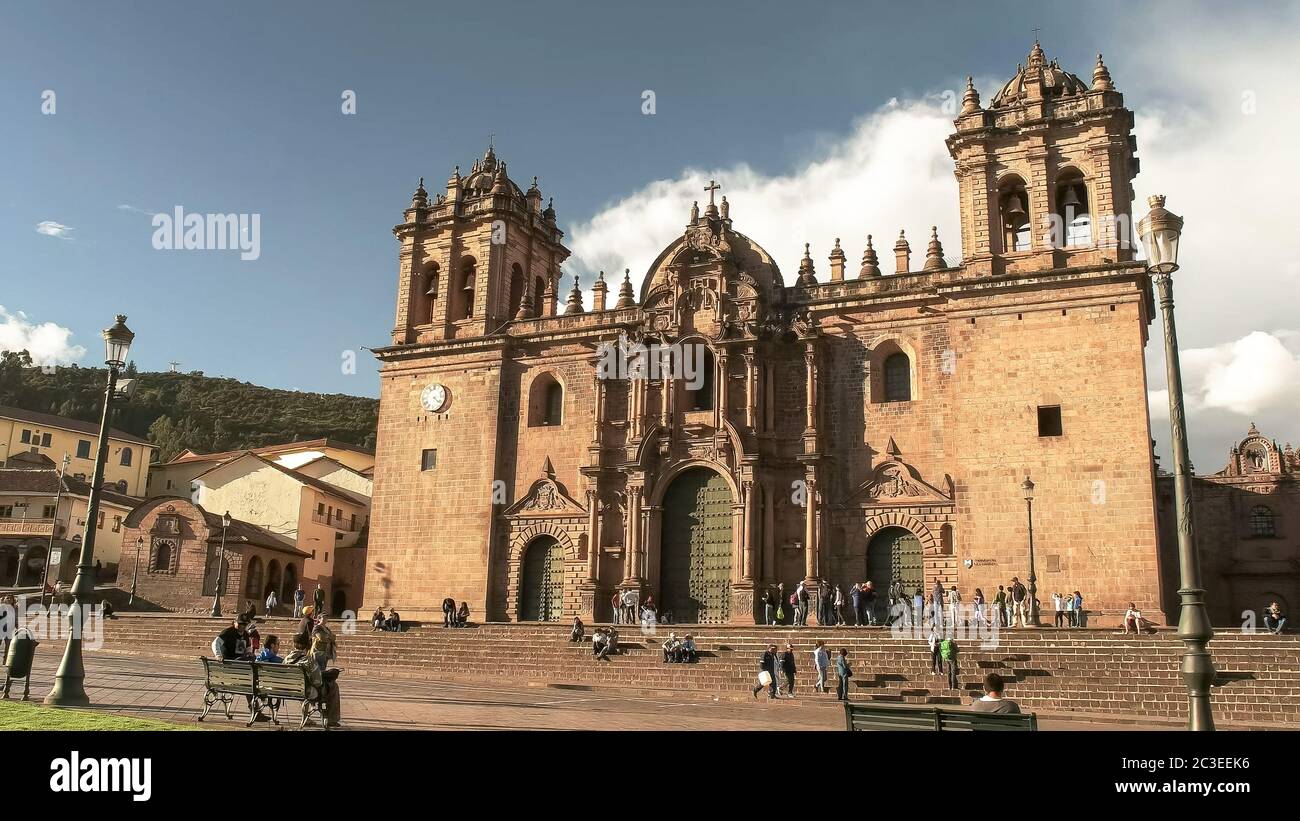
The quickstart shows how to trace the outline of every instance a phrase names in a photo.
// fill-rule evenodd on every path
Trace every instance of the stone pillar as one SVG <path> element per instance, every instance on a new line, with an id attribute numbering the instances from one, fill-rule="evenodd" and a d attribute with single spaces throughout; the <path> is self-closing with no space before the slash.
<path id="1" fill-rule="evenodd" d="M 819 516 L 818 493 L 818 483 L 813 476 L 809 475 L 806 481 L 807 502 L 805 524 L 805 544 L 806 580 L 813 581 L 818 579 L 818 522 Z"/>
<path id="2" fill-rule="evenodd" d="M 816 406 L 817 400 L 817 371 L 815 349 L 810 341 L 805 352 L 806 374 L 806 429 L 815 431 L 817 418 Z"/>
<path id="3" fill-rule="evenodd" d="M 751 480 L 745 480 L 742 484 L 741 493 L 743 510 L 742 549 L 742 578 L 746 581 L 752 581 L 755 576 L 755 547 L 754 543 L 755 531 L 755 508 L 754 501 L 755 483 Z"/>
<path id="4" fill-rule="evenodd" d="M 599 577 L 600 529 L 600 502 L 597 488 L 587 490 L 588 514 L 588 546 L 587 569 L 587 582 L 594 585 Z"/>
<path id="5" fill-rule="evenodd" d="M 642 488 L 638 486 L 628 488 L 628 523 L 629 527 L 628 550 L 629 561 L 631 568 L 630 580 L 636 582 L 643 581 L 642 537 L 643 533 L 642 512 Z"/>
<path id="6" fill-rule="evenodd" d="M 780 491 L 771 484 L 763 484 L 762 503 L 763 526 L 762 565 L 760 579 L 765 582 L 772 582 L 776 580 L 775 513 L 777 494 Z"/>
<path id="7" fill-rule="evenodd" d="M 751 352 L 743 354 L 745 363 L 746 375 L 746 427 L 751 430 L 755 429 L 756 377 L 754 363 L 754 356 Z"/>
<path id="8" fill-rule="evenodd" d="M 722 429 L 724 421 L 727 417 L 728 376 L 729 372 L 728 365 L 728 355 L 724 351 L 715 358 L 715 377 L 714 382 L 716 395 L 714 429 Z"/>

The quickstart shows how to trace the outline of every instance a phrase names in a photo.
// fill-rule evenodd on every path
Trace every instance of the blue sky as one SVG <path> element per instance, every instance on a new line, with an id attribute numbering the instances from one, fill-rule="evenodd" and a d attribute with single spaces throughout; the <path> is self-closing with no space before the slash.
<path id="1" fill-rule="evenodd" d="M 1048 55 L 1087 79 L 1098 50 L 1141 121 L 1146 105 L 1161 113 L 1149 128 L 1186 154 L 1181 128 L 1201 128 L 1204 150 L 1212 153 L 1220 109 L 1180 95 L 1139 35 L 1159 19 L 1176 30 L 1159 32 L 1185 74 L 1208 73 L 1203 55 L 1239 48 L 1240 70 L 1278 70 L 1276 51 L 1263 63 L 1261 40 L 1294 33 L 1295 7 L 1239 13 L 1238 25 L 1201 34 L 1207 9 L 1164 9 L 1115 4 L 1036 4 L 1028 16 L 1023 3 L 587 3 L 225 2 L 218 4 L 7 2 L 0 10 L 0 155 L 5 158 L 0 197 L 0 302 L 12 323 L 52 323 L 99 361 L 98 332 L 122 311 L 139 337 L 132 356 L 145 371 L 180 367 L 272 386 L 375 395 L 375 368 L 360 346 L 385 345 L 393 321 L 397 245 L 391 234 L 419 175 L 438 191 L 455 163 L 465 167 L 482 154 L 489 133 L 521 186 L 536 174 L 566 227 L 581 229 L 654 183 L 717 168 L 764 178 L 794 176 L 831 153 L 892 99 L 923 102 L 975 75 L 987 97 L 1025 58 L 1036 26 Z M 242 262 L 237 252 L 154 251 L 149 215 L 178 205 L 189 211 L 261 214 L 261 257 Z M 1216 321 L 1181 320 L 1187 344 L 1212 351 L 1257 330 L 1275 334 L 1297 324 L 1267 308 L 1227 312 Z M 1146 183 L 1167 183 L 1174 210 L 1179 186 L 1196 187 L 1183 168 L 1162 169 L 1139 125 L 1139 203 Z M 956 200 L 931 197 L 897 218 L 914 232 L 955 221 Z M 785 250 L 829 238 L 758 237 L 792 273 L 798 261 Z M 358 374 L 343 374 L 339 362 L 344 350 L 358 351 Z M 733 200 L 738 224 L 763 202 Z M 356 91 L 357 115 L 340 113 L 343 90 Z M 657 114 L 641 115 L 641 92 L 656 92 Z M 1221 299 L 1211 288 L 1194 285 L 1208 311 Z M 41 114 L 41 94 L 56 93 L 56 114 Z M 1284 123 L 1271 121 L 1256 134 L 1262 145 Z M 944 241 L 954 259 L 960 244 L 955 229 Z M 1230 73 L 1225 111 L 1238 106 Z M 933 178 L 951 181 L 951 169 L 939 163 Z M 587 242 L 618 250 L 616 236 Z M 1208 225 L 1209 214 L 1196 214 L 1188 224 Z M 65 227 L 38 233 L 43 221 Z"/>

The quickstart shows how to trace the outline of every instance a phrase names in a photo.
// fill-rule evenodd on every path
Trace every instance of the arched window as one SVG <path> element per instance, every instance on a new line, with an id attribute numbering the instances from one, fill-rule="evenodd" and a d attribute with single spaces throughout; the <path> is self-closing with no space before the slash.
<path id="1" fill-rule="evenodd" d="M 1276 535 L 1275 517 L 1271 509 L 1263 505 L 1257 505 L 1252 508 L 1250 518 L 1251 535 L 1257 537 L 1272 537 Z"/>
<path id="2" fill-rule="evenodd" d="M 1079 247 L 1092 245 L 1092 232 L 1091 217 L 1087 187 L 1080 172 L 1074 169 L 1069 169 L 1063 173 L 1056 183 L 1056 214 L 1058 227 L 1054 227 L 1054 232 L 1059 232 L 1064 247 Z"/>
<path id="3" fill-rule="evenodd" d="M 544 278 L 539 276 L 535 278 L 532 305 L 532 317 L 539 317 L 543 316 L 543 310 L 546 288 L 546 283 Z"/>
<path id="4" fill-rule="evenodd" d="M 561 383 L 550 373 L 540 374 L 533 382 L 530 391 L 528 410 L 528 426 L 559 426 L 563 420 L 564 391 Z"/>
<path id="5" fill-rule="evenodd" d="M 715 407 L 716 363 L 712 351 L 699 342 L 693 344 L 703 348 L 703 354 L 699 360 L 699 372 L 693 382 L 699 386 L 693 389 L 688 388 L 689 403 L 688 408 L 694 410 L 711 410 Z M 693 346 L 689 343 L 682 347 L 685 356 L 691 356 L 690 349 Z"/>
<path id="6" fill-rule="evenodd" d="M 152 571 L 163 573 L 170 572 L 171 567 L 172 547 L 171 543 L 167 541 L 159 541 L 156 546 Z"/>
<path id="7" fill-rule="evenodd" d="M 261 558 L 253 555 L 249 560 L 245 572 L 245 596 L 256 601 L 260 601 L 266 597 L 263 589 L 263 578 L 264 570 Z"/>
<path id="8" fill-rule="evenodd" d="M 123 466 L 131 466 L 133 457 L 132 449 L 129 447 L 124 447 L 121 452 L 120 463 Z"/>
<path id="9" fill-rule="evenodd" d="M 422 308 L 418 318 L 418 324 L 425 324 L 432 323 L 436 314 L 435 307 L 438 299 L 439 279 L 439 265 L 435 262 L 430 262 L 426 268 L 422 283 L 423 287 L 421 304 Z"/>
<path id="10" fill-rule="evenodd" d="M 510 288 L 509 299 L 507 307 L 507 314 L 509 318 L 513 318 L 518 310 L 523 296 L 525 284 L 525 277 L 520 266 L 516 263 L 512 265 L 512 274 L 510 284 Z"/>
<path id="11" fill-rule="evenodd" d="M 897 352 L 884 359 L 884 402 L 910 401 L 912 397 L 911 392 L 911 372 L 910 361 L 906 353 Z"/>
<path id="12" fill-rule="evenodd" d="M 474 315 L 475 303 L 476 260 L 472 257 L 466 257 L 462 263 L 458 292 L 454 297 L 458 301 L 454 319 L 468 319 Z"/>
<path id="13" fill-rule="evenodd" d="M 1008 252 L 1026 251 L 1031 249 L 1031 222 L 1028 210 L 1028 197 L 1024 182 L 1018 176 L 1011 176 L 1002 181 L 999 188 L 998 203 L 1002 225 L 1004 250 Z"/>

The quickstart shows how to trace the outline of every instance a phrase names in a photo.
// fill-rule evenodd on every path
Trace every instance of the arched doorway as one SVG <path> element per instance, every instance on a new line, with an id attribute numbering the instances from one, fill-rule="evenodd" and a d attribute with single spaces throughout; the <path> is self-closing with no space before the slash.
<path id="1" fill-rule="evenodd" d="M 346 595 L 343 590 L 335 590 L 332 596 L 332 613 L 336 618 L 347 610 Z"/>
<path id="2" fill-rule="evenodd" d="M 267 563 L 266 582 L 263 595 L 263 599 L 273 590 L 277 591 L 277 597 L 283 601 L 287 600 L 279 593 L 281 586 L 281 567 L 277 559 L 272 559 Z M 288 602 L 293 600 L 287 599 Z"/>
<path id="3" fill-rule="evenodd" d="M 261 558 L 253 555 L 249 560 L 245 572 L 246 580 L 245 591 L 245 597 L 259 601 L 264 601 L 269 592 L 263 588 L 263 578 L 264 570 Z"/>
<path id="4" fill-rule="evenodd" d="M 730 619 L 731 564 L 733 548 L 732 495 L 726 480 L 717 472 L 704 468 L 691 468 L 675 478 L 664 495 L 661 533 L 659 587 L 661 609 L 672 613 L 674 623 L 726 624 Z"/>
<path id="5" fill-rule="evenodd" d="M 44 546 L 34 545 L 29 547 L 26 555 L 23 560 L 21 586 L 35 585 L 39 587 L 44 570 L 46 550 Z"/>
<path id="6" fill-rule="evenodd" d="M 924 592 L 924 575 L 923 548 L 918 538 L 904 527 L 886 527 L 872 537 L 867 550 L 867 579 L 873 582 L 878 591 L 886 591 L 895 579 L 901 580 L 906 591 L 909 595 L 920 589 Z"/>
<path id="7" fill-rule="evenodd" d="M 283 602 L 292 603 L 294 600 L 294 594 L 299 583 L 298 578 L 298 573 L 295 565 L 291 563 L 286 563 L 283 574 L 283 584 L 279 598 Z"/>
<path id="8" fill-rule="evenodd" d="M 564 558 L 563 548 L 555 538 L 543 535 L 528 545 L 525 552 L 519 600 L 519 620 L 524 621 L 557 621 L 561 617 L 563 596 Z"/>
<path id="9" fill-rule="evenodd" d="M 16 584 L 19 567 L 19 559 L 16 547 L 7 545 L 0 548 L 0 585 L 6 585 Z"/>

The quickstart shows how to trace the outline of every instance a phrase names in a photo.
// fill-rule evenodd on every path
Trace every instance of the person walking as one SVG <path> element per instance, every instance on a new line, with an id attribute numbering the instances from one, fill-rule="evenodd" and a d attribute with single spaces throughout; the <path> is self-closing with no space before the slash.
<path id="1" fill-rule="evenodd" d="M 787 643 L 781 658 L 781 668 L 787 684 L 787 692 L 790 697 L 794 697 L 795 693 L 795 684 L 796 668 L 795 651 L 792 644 Z"/>
<path id="2" fill-rule="evenodd" d="M 854 620 L 854 626 L 861 626 L 863 621 L 862 604 L 862 599 L 863 591 L 860 583 L 855 582 L 849 592 Z"/>
<path id="3" fill-rule="evenodd" d="M 817 617 L 819 626 L 828 626 L 834 623 L 833 611 L 834 602 L 830 585 L 824 578 L 819 585 L 817 594 L 818 604 L 818 615 Z"/>
<path id="4" fill-rule="evenodd" d="M 827 683 L 827 677 L 830 660 L 829 653 L 825 646 L 825 641 L 818 640 L 812 654 L 817 676 L 814 687 L 815 691 L 822 693 L 828 692 Z"/>
<path id="5" fill-rule="evenodd" d="M 940 655 L 947 673 L 949 689 L 960 689 L 958 661 L 958 644 L 954 638 L 944 638 L 940 643 Z"/>
<path id="6" fill-rule="evenodd" d="M 1076 590 L 1074 593 L 1074 627 L 1082 627 L 1084 618 L 1083 605 L 1083 598 L 1080 591 Z"/>
<path id="7" fill-rule="evenodd" d="M 1011 627 L 1015 627 L 1018 620 L 1020 627 L 1028 626 L 1027 621 L 1026 608 L 1027 590 L 1017 577 L 1012 578 L 1011 597 L 1013 608 Z"/>
<path id="8" fill-rule="evenodd" d="M 796 607 L 798 615 L 796 622 L 798 626 L 807 626 L 810 607 L 812 602 L 812 598 L 805 582 L 801 580 L 796 591 Z"/>
<path id="9" fill-rule="evenodd" d="M 924 596 L 920 587 L 914 589 L 912 601 L 913 624 L 919 629 L 924 624 Z"/>
<path id="10" fill-rule="evenodd" d="M 790 607 L 783 582 L 779 582 L 777 586 L 776 599 L 776 608 L 777 606 L 776 621 L 777 624 L 784 624 L 786 616 L 790 609 Z"/>
<path id="11" fill-rule="evenodd" d="M 1007 597 L 1004 585 L 999 585 L 997 593 L 994 600 L 994 612 L 995 622 L 997 627 L 1003 627 L 1007 626 Z"/>
<path id="12" fill-rule="evenodd" d="M 612 624 L 618 624 L 622 623 L 621 616 L 621 594 L 615 590 L 611 598 L 612 618 Z"/>
<path id="13" fill-rule="evenodd" d="M 862 595 L 863 605 L 868 624 L 875 627 L 877 623 L 876 607 L 878 598 L 878 593 L 872 581 L 868 580 L 864 585 Z"/>
<path id="14" fill-rule="evenodd" d="M 837 584 L 834 589 L 834 601 L 833 622 L 836 627 L 844 626 L 847 622 L 844 614 L 845 602 L 845 598 L 842 588 Z"/>
<path id="15" fill-rule="evenodd" d="M 322 586 L 318 583 L 313 595 L 313 600 L 315 609 L 315 613 L 318 617 L 322 617 L 326 614 L 325 605 L 325 593 Z"/>
<path id="16" fill-rule="evenodd" d="M 293 618 L 297 619 L 302 617 L 303 608 L 305 597 L 301 584 L 298 584 L 293 594 L 294 604 Z"/>
<path id="17" fill-rule="evenodd" d="M 930 604 L 931 623 L 935 630 L 942 631 L 944 626 L 944 612 L 945 593 L 941 582 L 936 580 L 936 584 L 931 593 Z"/>
<path id="18" fill-rule="evenodd" d="M 962 598 L 957 586 L 952 585 L 948 600 L 949 607 L 951 614 L 951 622 L 954 630 L 960 628 L 962 623 L 961 608 Z"/>
<path id="19" fill-rule="evenodd" d="M 981 588 L 976 588 L 973 600 L 974 614 L 974 622 L 978 625 L 988 626 L 988 621 L 985 613 L 986 605 L 985 597 Z"/>
<path id="20" fill-rule="evenodd" d="M 752 693 L 756 701 L 759 692 L 766 686 L 769 690 L 769 700 L 777 698 L 777 668 L 779 661 L 776 644 L 771 644 L 760 658 L 758 685 L 753 688 Z"/>
<path id="21" fill-rule="evenodd" d="M 928 643 L 930 651 L 930 664 L 932 672 L 937 675 L 941 675 L 943 671 L 941 652 L 941 647 L 942 641 L 939 629 L 932 624 L 931 627 Z"/>
<path id="22" fill-rule="evenodd" d="M 274 609 L 279 603 L 274 589 L 272 589 L 267 596 L 265 602 L 266 612 L 266 616 L 270 617 Z"/>
<path id="23" fill-rule="evenodd" d="M 845 648 L 840 648 L 836 663 L 838 682 L 838 700 L 847 701 L 848 691 L 848 680 L 853 674 L 848 661 L 848 650 Z"/>
<path id="24" fill-rule="evenodd" d="M 762 597 L 762 601 L 764 612 L 764 625 L 775 625 L 775 618 L 776 606 L 774 601 L 775 597 L 773 590 L 769 587 L 763 591 Z"/>

